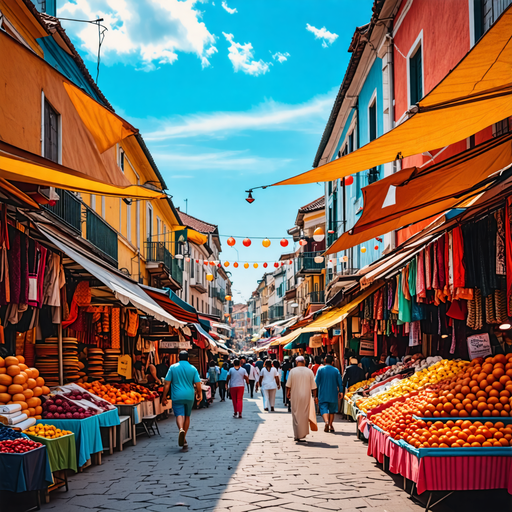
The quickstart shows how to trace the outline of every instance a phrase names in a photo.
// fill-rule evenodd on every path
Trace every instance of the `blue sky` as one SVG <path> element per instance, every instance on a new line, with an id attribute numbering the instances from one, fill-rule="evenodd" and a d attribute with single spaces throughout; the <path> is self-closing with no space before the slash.
<path id="1" fill-rule="evenodd" d="M 263 261 L 274 262 L 283 251 L 276 239 L 267 250 L 258 239 L 247 249 L 237 240 L 239 255 L 225 243 L 227 235 L 283 237 L 294 222 L 298 208 L 323 194 L 323 184 L 281 187 L 255 191 L 253 205 L 246 204 L 244 191 L 251 187 L 269 184 L 310 169 L 336 94 L 345 72 L 350 56 L 347 50 L 355 28 L 370 21 L 372 0 L 330 0 L 58 0 L 58 16 L 79 19 L 104 18 L 108 30 L 103 41 L 99 86 L 117 111 L 140 129 L 167 183 L 175 205 L 183 209 L 188 198 L 188 214 L 219 225 L 223 246 L 222 259 L 242 263 L 237 270 L 231 266 L 236 300 L 247 299 L 261 277 Z M 98 29 L 82 23 L 62 22 L 95 77 Z M 245 261 L 260 261 L 259 269 L 242 269 Z"/>

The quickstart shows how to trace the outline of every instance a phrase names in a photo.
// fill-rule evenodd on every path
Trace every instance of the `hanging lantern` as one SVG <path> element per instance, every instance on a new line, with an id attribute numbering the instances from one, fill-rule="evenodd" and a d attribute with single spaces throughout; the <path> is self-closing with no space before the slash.
<path id="1" fill-rule="evenodd" d="M 262 243 L 263 247 L 267 248 L 270 247 L 271 243 L 271 241 L 267 238 L 262 241 Z"/>
<path id="2" fill-rule="evenodd" d="M 289 265 L 292 265 L 293 264 L 293 260 L 289 260 Z"/>
<path id="3" fill-rule="evenodd" d="M 289 243 L 287 239 L 283 238 L 280 242 L 280 245 L 283 247 L 287 247 Z"/>
<path id="4" fill-rule="evenodd" d="M 214 277 L 212 274 L 208 274 L 207 273 L 206 278 L 208 281 L 213 281 Z"/>
<path id="5" fill-rule="evenodd" d="M 254 263 L 253 266 L 255 269 L 258 268 L 258 263 Z"/>
<path id="6" fill-rule="evenodd" d="M 234 262 L 233 266 L 235 267 L 233 268 L 238 268 L 239 266 L 238 262 Z"/>
<path id="7" fill-rule="evenodd" d="M 197 259 L 194 261 L 198 264 L 199 263 L 199 259 Z"/>
<path id="8" fill-rule="evenodd" d="M 236 244 L 236 240 L 232 237 L 229 237 L 227 241 L 228 246 L 232 247 Z"/>
<path id="9" fill-rule="evenodd" d="M 206 260 L 204 260 L 204 265 L 208 265 L 210 263 Z"/>
<path id="10" fill-rule="evenodd" d="M 209 262 L 210 266 L 215 266 L 215 262 L 213 261 L 211 261 Z"/>
<path id="11" fill-rule="evenodd" d="M 322 256 L 315 256 L 314 261 L 314 262 L 319 264 L 323 262 L 324 261 L 324 257 Z"/>
<path id="12" fill-rule="evenodd" d="M 229 267 L 229 262 L 227 261 L 225 261 L 224 264 L 225 267 Z"/>
<path id="13" fill-rule="evenodd" d="M 252 243 L 250 239 L 249 238 L 245 238 L 243 241 L 243 245 L 246 247 L 249 247 L 251 244 Z"/>
<path id="14" fill-rule="evenodd" d="M 301 239 L 299 242 L 299 243 L 301 246 L 305 246 L 307 245 L 307 241 L 305 239 Z"/>
<path id="15" fill-rule="evenodd" d="M 285 264 L 285 262 L 281 262 L 281 266 L 284 266 Z"/>
<path id="16" fill-rule="evenodd" d="M 346 186 L 349 186 L 353 184 L 354 180 L 353 176 L 349 176 L 344 178 L 344 182 Z"/>
<path id="17" fill-rule="evenodd" d="M 186 257 L 185 260 L 186 262 L 190 262 L 190 258 L 188 257 Z"/>
<path id="18" fill-rule="evenodd" d="M 268 265 L 265 261 L 265 263 L 263 263 L 263 267 L 266 268 L 268 267 Z"/>
<path id="19" fill-rule="evenodd" d="M 226 318 L 230 317 L 229 316 L 229 313 L 225 313 L 224 316 Z"/>
<path id="20" fill-rule="evenodd" d="M 374 249 L 377 251 L 379 248 L 379 246 L 377 245 L 375 245 Z"/>
<path id="21" fill-rule="evenodd" d="M 367 251 L 366 247 L 362 246 L 364 247 L 360 247 L 362 248 L 360 249 L 362 253 L 365 253 Z"/>
<path id="22" fill-rule="evenodd" d="M 342 261 L 346 263 L 348 262 L 348 255 L 347 257 L 346 255 L 342 257 Z"/>
<path id="23" fill-rule="evenodd" d="M 323 229 L 321 227 L 317 227 L 314 231 L 313 238 L 316 242 L 321 242 L 323 241 L 325 237 L 325 233 Z"/>
<path id="24" fill-rule="evenodd" d="M 245 269 L 248 269 L 249 267 L 249 263 L 245 263 L 244 266 Z"/>
<path id="25" fill-rule="evenodd" d="M 217 267 L 221 268 L 222 266 L 220 262 L 217 264 Z"/>
<path id="26" fill-rule="evenodd" d="M 226 301 L 231 301 L 232 299 L 231 295 L 226 295 L 225 298 Z M 225 314 L 225 316 L 229 316 L 229 314 Z"/>
<path id="27" fill-rule="evenodd" d="M 277 263 L 274 263 L 274 267 L 277 268 L 279 267 L 279 263 L 275 262 Z"/>

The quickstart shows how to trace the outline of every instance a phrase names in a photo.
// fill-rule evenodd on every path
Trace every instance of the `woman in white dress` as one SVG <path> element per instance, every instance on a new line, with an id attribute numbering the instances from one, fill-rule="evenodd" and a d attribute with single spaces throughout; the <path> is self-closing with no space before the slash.
<path id="1" fill-rule="evenodd" d="M 267 360 L 259 378 L 259 384 L 262 390 L 264 401 L 264 409 L 267 411 L 274 411 L 275 403 L 275 398 L 277 390 L 280 389 L 280 382 L 277 370 L 273 366 L 271 361 Z"/>

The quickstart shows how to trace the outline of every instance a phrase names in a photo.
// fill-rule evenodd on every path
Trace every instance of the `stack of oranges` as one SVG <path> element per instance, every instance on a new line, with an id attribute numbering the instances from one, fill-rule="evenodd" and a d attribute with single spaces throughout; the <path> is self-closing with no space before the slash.
<path id="1" fill-rule="evenodd" d="M 114 405 L 118 404 L 121 405 L 132 405 L 137 404 L 143 401 L 143 397 L 138 393 L 133 391 L 125 392 L 109 384 L 104 385 L 97 381 L 90 383 L 84 383 L 78 384 L 83 388 L 101 398 Z"/>
<path id="2" fill-rule="evenodd" d="M 462 376 L 456 379 L 451 379 L 443 384 L 437 394 L 432 398 L 431 402 L 421 407 L 418 414 L 423 417 L 507 417 L 512 416 L 512 354 L 500 355 L 484 359 L 480 358 L 473 360 Z"/>
<path id="3" fill-rule="evenodd" d="M 512 446 L 512 426 L 507 426 L 502 422 L 486 422 L 463 420 L 459 420 L 454 421 L 450 420 L 444 423 L 440 421 L 426 423 L 425 421 L 419 420 L 414 421 L 406 428 L 404 437 L 405 441 L 416 448 L 445 448 L 472 447 L 476 448 L 481 447 L 505 447 Z"/>

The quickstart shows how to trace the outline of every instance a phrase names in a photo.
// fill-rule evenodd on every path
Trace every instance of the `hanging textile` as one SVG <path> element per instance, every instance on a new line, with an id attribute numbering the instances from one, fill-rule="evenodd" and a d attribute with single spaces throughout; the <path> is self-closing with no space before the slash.
<path id="1" fill-rule="evenodd" d="M 496 273 L 499 275 L 506 275 L 505 246 L 505 228 L 504 209 L 500 209 L 495 213 L 496 225 L 497 229 L 496 236 Z"/>
<path id="2" fill-rule="evenodd" d="M 121 349 L 121 343 L 120 320 L 120 308 L 112 308 L 111 319 L 111 343 L 113 349 Z"/>
<path id="3" fill-rule="evenodd" d="M 126 330 L 127 336 L 131 337 L 135 337 L 137 333 L 138 329 L 139 321 L 139 317 L 136 311 L 128 310 Z"/>
<path id="4" fill-rule="evenodd" d="M 507 306 L 508 316 L 512 316 L 512 307 L 511 303 L 512 297 L 512 245 L 511 222 L 511 218 L 512 210 L 511 206 L 512 202 L 512 197 L 508 197 L 506 202 L 505 219 L 506 247 L 506 280 L 507 286 L 506 290 L 507 298 Z"/>

